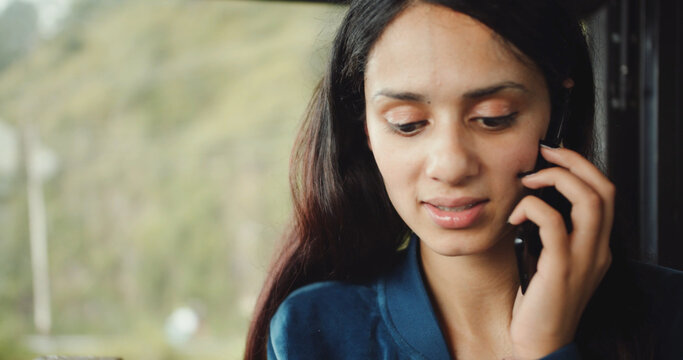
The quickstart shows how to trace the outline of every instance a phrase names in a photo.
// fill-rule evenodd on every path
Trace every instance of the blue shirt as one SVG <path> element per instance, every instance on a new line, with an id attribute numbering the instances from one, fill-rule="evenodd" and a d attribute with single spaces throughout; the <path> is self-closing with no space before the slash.
<path id="1" fill-rule="evenodd" d="M 315 283 L 301 288 L 291 293 L 281 305 L 271 320 L 268 347 L 268 359 L 450 359 L 450 355 L 422 279 L 420 267 L 418 240 L 413 238 L 408 247 L 406 257 L 389 273 L 367 284 L 354 284 L 332 281 Z M 672 331 L 671 340 L 678 344 L 677 348 L 666 349 L 664 359 L 683 359 L 683 316 L 679 304 L 673 307 L 678 309 L 674 326 L 664 330 L 664 335 Z M 546 360 L 580 359 L 578 348 L 573 342 L 542 358 Z M 678 285 L 683 284 L 683 273 L 671 270 L 669 275 L 675 276 Z M 682 299 L 680 288 L 675 293 L 674 299 Z"/>

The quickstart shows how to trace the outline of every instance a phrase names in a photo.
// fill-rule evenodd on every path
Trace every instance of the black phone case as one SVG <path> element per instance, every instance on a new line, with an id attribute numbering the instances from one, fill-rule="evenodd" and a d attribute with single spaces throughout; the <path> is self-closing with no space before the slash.
<path id="1" fill-rule="evenodd" d="M 538 227 L 532 221 L 526 221 L 518 226 L 515 241 L 515 251 L 517 259 L 519 277 L 522 293 L 526 292 L 528 285 L 536 271 L 537 262 L 543 247 L 541 241 Z M 553 114 L 545 140 L 540 140 L 539 151 L 533 173 L 555 165 L 545 161 L 540 152 L 540 144 L 555 148 L 561 146 L 565 124 L 569 116 L 568 105 L 570 92 L 568 88 L 563 95 L 559 106 L 555 107 L 557 113 Z M 527 191 L 527 195 L 534 195 L 550 205 L 563 215 L 568 234 L 572 229 L 570 217 L 571 203 L 553 187 L 534 190 Z"/>
<path id="2" fill-rule="evenodd" d="M 518 226 L 515 242 L 515 248 L 517 257 L 520 282 L 522 293 L 525 293 L 529 283 L 536 270 L 536 265 L 542 249 L 542 245 L 539 233 L 539 228 L 532 221 L 526 221 Z M 563 215 L 567 231 L 571 233 L 571 221 L 569 217 L 571 209 L 571 203 L 554 188 L 543 188 L 538 190 L 528 191 L 528 194 L 536 196 L 550 205 Z M 553 166 L 543 159 L 539 154 L 534 172 Z"/>

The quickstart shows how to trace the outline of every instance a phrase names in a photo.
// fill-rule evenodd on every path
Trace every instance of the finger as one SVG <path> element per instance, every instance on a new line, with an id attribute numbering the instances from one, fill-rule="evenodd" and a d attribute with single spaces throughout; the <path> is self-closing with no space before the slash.
<path id="1" fill-rule="evenodd" d="M 561 262 L 566 261 L 569 251 L 568 237 L 563 219 L 559 212 L 537 197 L 529 195 L 523 198 L 515 208 L 509 217 L 508 222 L 514 225 L 518 225 L 527 220 L 536 224 L 539 228 L 539 235 L 544 248 L 543 253 L 547 253 Z"/>
<path id="2" fill-rule="evenodd" d="M 571 218 L 574 230 L 572 236 L 573 240 L 571 246 L 583 253 L 590 252 L 594 256 L 601 244 L 600 236 L 604 210 L 601 197 L 597 192 L 581 179 L 564 168 L 552 167 L 524 177 L 522 181 L 525 186 L 535 189 L 550 186 L 554 187 L 572 203 Z"/>
<path id="3" fill-rule="evenodd" d="M 614 192 L 614 186 L 611 182 L 595 165 L 579 154 L 571 150 L 564 148 L 555 148 L 541 147 L 541 153 L 546 160 L 567 169 L 587 183 L 592 187 L 606 199 L 613 198 Z"/>
<path id="4" fill-rule="evenodd" d="M 566 168 L 571 172 L 576 175 L 592 187 L 595 191 L 599 193 L 603 201 L 603 211 L 602 222 L 604 225 L 600 234 L 600 238 L 604 240 L 600 245 L 600 252 L 607 252 L 609 249 L 609 238 L 613 222 L 614 214 L 614 200 L 616 191 L 613 184 L 596 166 L 579 154 L 571 150 L 564 148 L 551 148 L 541 147 L 541 152 L 544 158 L 548 161 Z"/>

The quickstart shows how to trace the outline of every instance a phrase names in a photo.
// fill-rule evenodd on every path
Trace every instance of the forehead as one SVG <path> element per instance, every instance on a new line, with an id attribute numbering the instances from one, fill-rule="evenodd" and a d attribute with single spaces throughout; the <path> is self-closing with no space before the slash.
<path id="1" fill-rule="evenodd" d="M 543 91 L 545 84 L 541 73 L 517 56 L 510 45 L 506 45 L 500 37 L 488 27 L 468 16 L 439 5 L 419 3 L 406 9 L 389 24 L 370 52 L 366 70 L 366 90 L 379 90 L 373 87 L 407 87 L 414 91 L 429 93 L 438 90 L 446 95 L 455 95 L 465 92 L 469 89 L 504 81 L 513 81 L 522 83 L 533 91 Z"/>

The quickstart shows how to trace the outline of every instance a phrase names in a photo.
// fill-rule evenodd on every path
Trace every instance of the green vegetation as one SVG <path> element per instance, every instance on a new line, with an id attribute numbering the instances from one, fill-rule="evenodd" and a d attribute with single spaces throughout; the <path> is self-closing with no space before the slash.
<path id="1" fill-rule="evenodd" d="M 289 214 L 288 159 L 296 130 L 326 57 L 326 50 L 341 10 L 337 7 L 288 3 L 221 1 L 78 1 L 60 34 L 42 42 L 0 71 L 0 120 L 21 134 L 30 126 L 37 130 L 42 144 L 56 154 L 58 171 L 44 182 L 52 301 L 52 336 L 87 335 L 87 341 L 53 343 L 53 353 L 115 355 L 130 359 L 213 359 L 236 358 L 240 355 L 250 313 L 269 261 Z M 0 359 L 32 358 L 28 335 L 34 334 L 31 271 L 25 169 L 12 174 L 0 174 L 0 182 L 11 191 L 0 192 Z M 193 306 L 203 319 L 198 335 L 181 348 L 166 345 L 163 323 L 176 306 Z"/>

